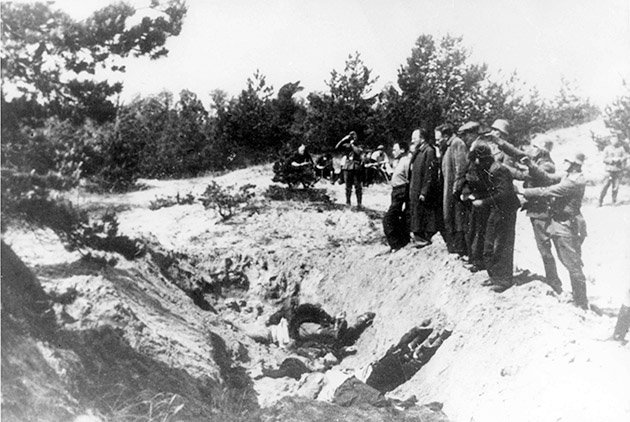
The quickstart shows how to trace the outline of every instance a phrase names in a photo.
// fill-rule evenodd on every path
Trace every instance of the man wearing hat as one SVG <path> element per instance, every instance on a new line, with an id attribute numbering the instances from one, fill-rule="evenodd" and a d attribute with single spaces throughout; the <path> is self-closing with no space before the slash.
<path id="1" fill-rule="evenodd" d="M 527 215 L 530 219 L 537 247 L 543 261 L 546 282 L 558 293 L 562 292 L 561 282 L 558 276 L 555 260 L 552 251 L 552 242 L 549 230 L 551 219 L 549 212 L 550 198 L 538 197 L 529 199 L 522 207 L 527 210 Z M 555 173 L 555 165 L 550 156 L 548 148 L 550 144 L 544 137 L 539 136 L 531 142 L 531 151 L 525 152 L 505 141 L 500 140 L 496 142 L 501 151 L 531 168 L 535 166 L 535 170 L 525 173 L 518 171 L 517 174 L 525 174 L 523 188 L 545 187 L 554 183 L 548 178 Z"/>
<path id="2" fill-rule="evenodd" d="M 443 200 L 442 208 L 448 253 L 455 253 L 461 256 L 469 255 L 465 239 L 465 235 L 468 225 L 469 213 L 466 205 L 459 199 L 468 166 L 468 150 L 466 144 L 454 132 L 454 128 L 449 124 L 443 124 L 434 129 L 447 139 L 445 143 L 446 147 L 441 166 L 443 181 Z"/>
<path id="3" fill-rule="evenodd" d="M 585 158 L 584 153 L 576 153 L 575 155 L 565 160 L 566 174 L 561 177 L 557 175 L 542 172 L 535 166 L 530 166 L 529 170 L 532 176 L 553 184 L 545 187 L 524 188 L 519 193 L 529 200 L 539 198 L 546 198 L 551 201 L 549 213 L 551 220 L 548 230 L 555 246 L 559 259 L 568 270 L 572 287 L 573 303 L 580 308 L 587 309 L 588 305 L 586 290 L 586 279 L 582 269 L 581 247 L 586 235 L 586 226 L 581 213 L 581 205 L 584 194 L 586 183 L 582 173 L 582 168 Z"/>

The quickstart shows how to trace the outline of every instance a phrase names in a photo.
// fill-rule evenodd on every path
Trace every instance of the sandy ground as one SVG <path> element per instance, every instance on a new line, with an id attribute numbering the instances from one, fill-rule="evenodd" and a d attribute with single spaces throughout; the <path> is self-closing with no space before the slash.
<path id="1" fill-rule="evenodd" d="M 381 214 L 388 207 L 390 189 L 384 185 L 369 186 L 364 192 L 365 211 L 356 211 L 345 206 L 263 200 L 262 193 L 271 183 L 270 165 L 236 171 L 222 176 L 170 181 L 142 180 L 148 189 L 121 195 L 99 195 L 75 192 L 70 199 L 92 211 L 112 207 L 118 210 L 122 233 L 159 243 L 165 250 L 182 254 L 192 270 L 204 275 L 222 271 L 227 257 L 250 284 L 248 292 L 228 292 L 221 298 L 207 297 L 218 313 L 203 312 L 180 290 L 158 273 L 152 261 L 130 262 L 123 259 L 115 269 L 87 271 L 77 263 L 79 255 L 65 251 L 52 233 L 11 229 L 3 238 L 39 277 L 45 290 L 58 296 L 72 290 L 78 298 L 54 309 L 60 324 L 72 331 L 104 326 L 116 327 L 134 350 L 195 377 L 206 376 L 219 381 L 225 377 L 225 362 L 217 364 L 217 349 L 235 366 L 257 379 L 252 384 L 261 405 L 270 405 L 284 396 L 308 395 L 322 399 L 331 398 L 326 388 L 305 394 L 306 380 L 259 378 L 261 368 L 277 365 L 292 353 L 276 346 L 261 346 L 247 338 L 239 326 L 261 320 L 274 309 L 274 302 L 262 298 L 278 284 L 286 291 L 299 283 L 303 302 L 319 302 L 331 315 L 344 311 L 351 320 L 369 309 L 378 317 L 357 343 L 358 352 L 324 375 L 329 386 L 353 374 L 360 378 L 402 335 L 428 317 L 437 326 L 453 328 L 453 334 L 417 374 L 388 395 L 403 399 L 415 394 L 420 403 L 441 402 L 447 415 L 454 421 L 626 421 L 630 419 L 630 347 L 603 340 L 611 335 L 621 298 L 630 283 L 630 187 L 622 186 L 617 206 L 594 207 L 602 172 L 600 154 L 591 146 L 590 131 L 600 133 L 604 125 L 599 122 L 555 132 L 554 158 L 559 161 L 575 148 L 588 152 L 587 177 L 594 183 L 588 187 L 583 212 L 590 231 L 583 250 L 589 300 L 604 311 L 603 315 L 578 310 L 568 302 L 568 295 L 556 296 L 541 281 L 533 281 L 496 294 L 481 286 L 485 274 L 470 274 L 459 259 L 448 255 L 438 234 L 433 245 L 420 250 L 407 248 L 390 255 L 382 237 Z M 258 211 L 243 213 L 226 222 L 199 204 L 174 206 L 151 211 L 148 203 L 160 196 L 191 193 L 198 196 L 212 179 L 224 185 L 256 184 Z M 518 217 L 515 259 L 515 269 L 542 274 L 542 266 L 531 232 L 530 222 L 522 212 Z M 315 187 L 325 189 L 337 205 L 344 202 L 343 186 L 323 182 Z M 566 271 L 559 268 L 565 289 L 570 289 Z M 223 339 L 221 346 L 207 339 L 216 333 Z M 242 300 L 242 306 L 227 306 Z"/>

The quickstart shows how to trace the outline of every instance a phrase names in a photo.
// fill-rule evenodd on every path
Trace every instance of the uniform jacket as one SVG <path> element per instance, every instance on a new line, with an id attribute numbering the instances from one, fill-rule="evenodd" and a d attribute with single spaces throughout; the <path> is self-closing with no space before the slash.
<path id="1" fill-rule="evenodd" d="M 343 170 L 358 170 L 363 166 L 362 158 L 363 150 L 357 146 L 349 144 L 344 144 L 341 146 L 346 148 L 346 158 L 345 162 L 342 167 Z"/>
<path id="2" fill-rule="evenodd" d="M 525 180 L 523 187 L 541 187 L 548 186 L 554 182 L 549 180 L 544 174 L 541 178 L 541 172 L 547 174 L 551 174 L 555 173 L 555 164 L 548 154 L 544 152 L 539 153 L 535 156 L 527 153 L 509 143 L 509 142 L 500 139 L 497 143 L 498 148 L 505 153 L 516 160 L 520 160 L 521 158 L 528 157 L 532 160 L 532 166 L 537 168 L 533 171 L 522 171 L 515 168 L 511 173 L 514 179 Z M 549 198 L 537 197 L 529 200 L 526 206 L 528 218 L 549 218 Z"/>
<path id="3" fill-rule="evenodd" d="M 606 171 L 611 172 L 619 172 L 623 170 L 626 164 L 626 158 L 627 160 L 625 149 L 620 145 L 614 146 L 609 144 L 604 150 L 604 162 L 606 166 Z"/>
<path id="4" fill-rule="evenodd" d="M 558 183 L 546 187 L 528 188 L 523 190 L 523 194 L 527 199 L 541 197 L 552 199 L 550 213 L 552 220 L 550 227 L 550 231 L 552 235 L 562 236 L 585 235 L 585 228 L 581 214 L 581 205 L 584 194 L 586 182 L 581 172 L 577 173 L 569 173 L 560 179 Z M 548 175 L 547 180 L 550 181 L 554 180 L 558 181 L 557 175 Z"/>

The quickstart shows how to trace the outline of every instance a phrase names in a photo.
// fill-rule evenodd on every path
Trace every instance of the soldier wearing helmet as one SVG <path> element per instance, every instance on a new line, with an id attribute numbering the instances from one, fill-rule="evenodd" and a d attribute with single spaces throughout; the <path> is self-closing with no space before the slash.
<path id="1" fill-rule="evenodd" d="M 585 155 L 579 152 L 565 160 L 565 175 L 560 177 L 556 175 L 541 172 L 534 166 L 530 166 L 530 173 L 536 177 L 556 184 L 544 187 L 525 188 L 518 192 L 527 199 L 542 198 L 547 198 L 551 199 L 550 208 L 551 223 L 549 230 L 559 258 L 562 263 L 568 270 L 572 287 L 573 302 L 577 306 L 584 309 L 588 309 L 588 302 L 586 290 L 586 279 L 582 268 L 581 247 L 586 235 L 586 224 L 580 211 L 586 183 L 581 170 L 585 160 Z"/>

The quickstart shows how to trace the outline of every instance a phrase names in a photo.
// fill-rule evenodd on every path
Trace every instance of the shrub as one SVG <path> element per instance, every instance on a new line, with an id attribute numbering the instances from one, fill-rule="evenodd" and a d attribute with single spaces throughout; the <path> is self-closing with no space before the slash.
<path id="1" fill-rule="evenodd" d="M 216 209 L 223 220 L 227 220 L 231 218 L 239 207 L 250 204 L 255 194 L 252 190 L 255 188 L 255 185 L 249 184 L 244 185 L 237 189 L 233 186 L 223 187 L 214 181 L 207 186 L 203 194 L 199 199 L 206 209 L 211 208 Z"/>
<path id="2" fill-rule="evenodd" d="M 292 167 L 289 159 L 282 159 L 273 164 L 273 168 L 274 176 L 272 180 L 274 182 L 287 184 L 290 189 L 300 184 L 307 189 L 313 186 L 318 180 L 316 175 L 312 166 L 296 168 Z"/>
<path id="3" fill-rule="evenodd" d="M 606 126 L 613 130 L 621 132 L 626 139 L 630 139 L 630 84 L 624 81 L 623 89 L 619 96 L 614 100 L 612 104 L 608 105 L 605 110 L 605 120 Z"/>
<path id="4" fill-rule="evenodd" d="M 297 190 L 289 189 L 276 185 L 270 185 L 263 195 L 270 200 L 283 201 L 288 201 L 290 200 L 302 202 L 312 202 L 328 204 L 334 203 L 327 193 L 325 189 L 319 189 Z"/>
<path id="5" fill-rule="evenodd" d="M 99 218 L 90 218 L 86 211 L 75 208 L 72 203 L 59 195 L 57 190 L 66 190 L 74 181 L 54 173 L 42 176 L 31 173 L 22 173 L 6 170 L 2 170 L 2 202 L 3 230 L 6 218 L 16 218 L 38 226 L 50 228 L 58 235 L 68 250 L 77 250 L 84 256 L 90 255 L 89 249 L 119 253 L 129 260 L 143 254 L 143 246 L 137 241 L 118 234 L 118 221 L 115 213 L 107 212 Z"/>
<path id="6" fill-rule="evenodd" d="M 181 196 L 178 192 L 176 196 L 172 196 L 156 197 L 156 199 L 150 202 L 149 207 L 150 210 L 156 210 L 177 205 L 188 205 L 193 204 L 197 199 L 190 193 L 185 194 L 187 195 Z"/>

